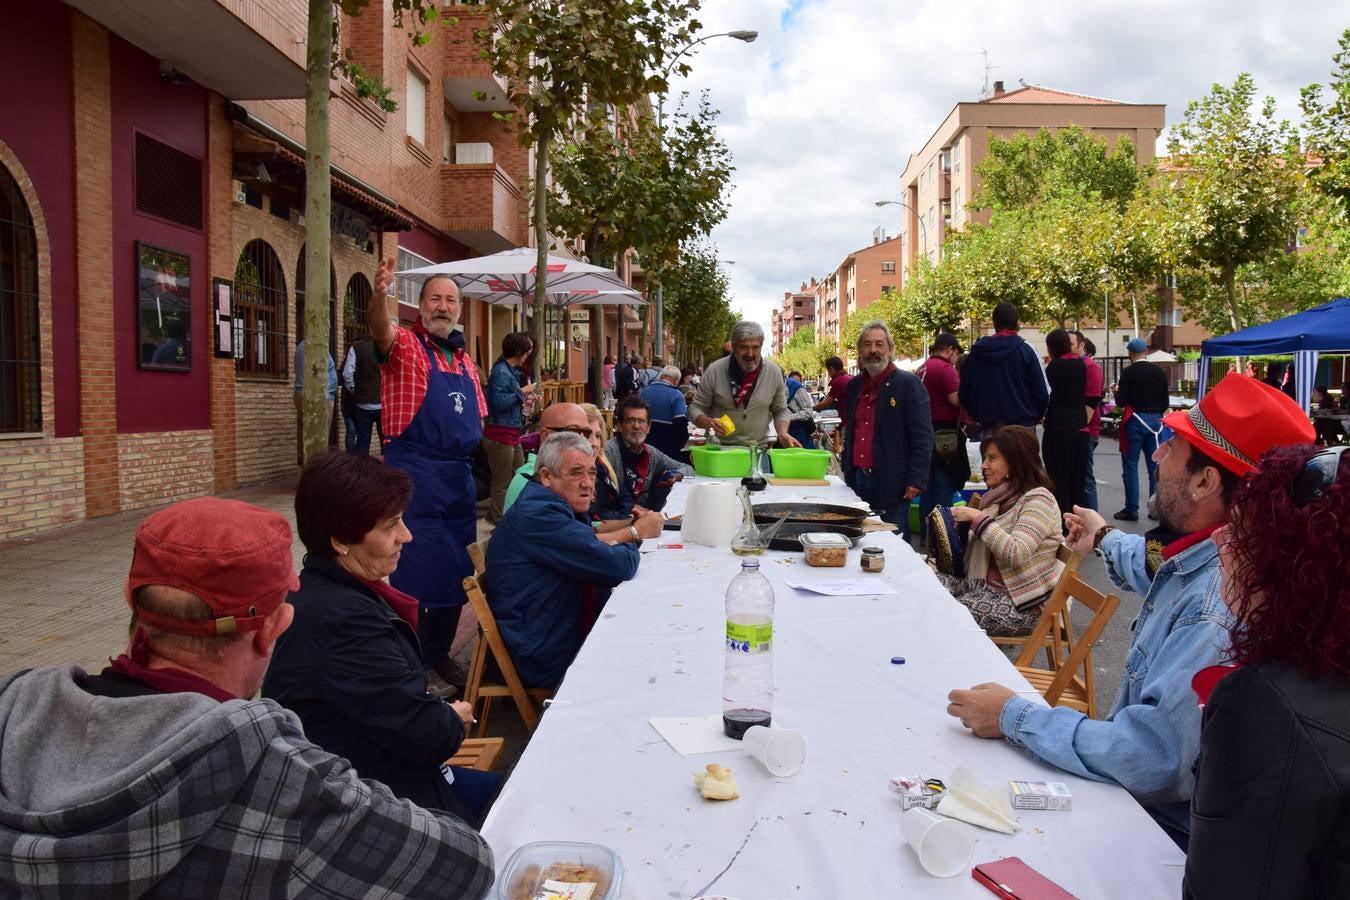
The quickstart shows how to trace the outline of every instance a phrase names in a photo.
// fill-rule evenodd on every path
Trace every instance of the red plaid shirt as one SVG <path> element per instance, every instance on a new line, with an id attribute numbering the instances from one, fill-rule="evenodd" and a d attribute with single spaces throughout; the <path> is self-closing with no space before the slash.
<path id="1" fill-rule="evenodd" d="M 429 361 L 422 345 L 430 337 L 419 322 L 411 328 L 398 327 L 387 357 L 381 365 L 382 426 L 386 443 L 400 436 L 412 422 L 424 400 L 429 380 Z M 476 396 L 480 417 L 487 417 L 487 406 L 477 370 L 462 350 L 453 353 L 453 363 L 442 348 L 433 341 L 432 346 L 437 366 L 443 372 L 470 376 Z"/>

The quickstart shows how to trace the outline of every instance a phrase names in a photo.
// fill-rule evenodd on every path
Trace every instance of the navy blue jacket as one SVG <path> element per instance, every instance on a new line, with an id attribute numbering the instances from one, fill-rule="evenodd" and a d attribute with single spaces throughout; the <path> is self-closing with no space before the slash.
<path id="1" fill-rule="evenodd" d="M 958 393 L 961 407 L 987 430 L 997 424 L 1015 424 L 1034 427 L 1045 414 L 1049 401 L 1049 387 L 1040 361 L 1034 349 L 1017 334 L 984 336 L 974 343 L 961 370 Z"/>
<path id="2" fill-rule="evenodd" d="M 413 628 L 367 587 L 328 558 L 306 556 L 298 590 L 287 598 L 295 610 L 293 625 L 279 637 L 261 692 L 299 715 L 306 736 L 324 750 L 347 759 L 361 777 L 382 781 L 398 796 L 424 807 L 447 810 L 469 819 L 469 812 L 452 792 L 439 768 L 459 747 L 465 735 L 461 720 L 446 702 L 428 693 L 418 638 Z"/>
<path id="3" fill-rule="evenodd" d="M 579 518 L 561 496 L 533 480 L 529 481 L 493 531 L 487 551 L 486 593 L 500 632 L 522 680 L 529 686 L 552 687 L 558 684 L 582 643 L 581 618 L 585 586 L 589 583 L 604 591 L 636 575 L 640 553 L 633 543 L 610 545 L 598 541 L 584 514 Z"/>
<path id="4" fill-rule="evenodd" d="M 881 509 L 892 510 L 899 506 L 908 486 L 927 486 L 934 443 L 929 396 L 922 382 L 910 372 L 895 370 L 879 387 L 873 439 L 873 469 L 881 487 L 876 491 Z M 850 380 L 846 388 L 842 419 L 846 427 L 842 464 L 846 485 L 856 489 L 856 468 L 853 463 L 854 431 L 852 423 L 863 384 L 872 377 L 865 372 Z"/>

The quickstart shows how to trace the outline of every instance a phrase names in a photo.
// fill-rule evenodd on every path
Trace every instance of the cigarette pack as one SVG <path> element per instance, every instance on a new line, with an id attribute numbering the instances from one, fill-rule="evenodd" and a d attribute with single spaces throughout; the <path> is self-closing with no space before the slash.
<path id="1" fill-rule="evenodd" d="M 1012 807 L 1020 809 L 1067 811 L 1072 809 L 1072 795 L 1066 784 L 1061 782 L 1027 781 L 1010 781 Z"/>

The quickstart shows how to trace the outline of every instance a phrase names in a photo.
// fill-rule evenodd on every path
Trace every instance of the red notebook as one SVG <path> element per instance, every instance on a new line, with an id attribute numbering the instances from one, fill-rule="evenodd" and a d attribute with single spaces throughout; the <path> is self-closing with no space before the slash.
<path id="1" fill-rule="evenodd" d="M 1074 896 L 1028 866 L 1017 856 L 976 865 L 972 872 L 972 877 L 999 897 L 1009 900 L 1075 900 Z"/>

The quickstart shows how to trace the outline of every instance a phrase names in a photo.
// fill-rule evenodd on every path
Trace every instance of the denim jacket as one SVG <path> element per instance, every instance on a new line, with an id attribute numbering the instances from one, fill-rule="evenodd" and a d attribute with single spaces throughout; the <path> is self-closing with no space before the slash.
<path id="1" fill-rule="evenodd" d="M 1062 769 L 1090 779 L 1120 783 L 1159 820 L 1180 832 L 1189 833 L 1189 802 L 1194 786 L 1193 766 L 1198 753 L 1202 714 L 1190 685 L 1194 672 L 1221 661 L 1229 647 L 1229 629 L 1234 619 L 1220 596 L 1220 575 L 1216 544 L 1206 539 L 1162 564 L 1150 584 L 1145 566 L 1145 538 L 1114 531 L 1101 542 L 1108 573 L 1114 584 L 1146 595 L 1132 628 L 1134 639 L 1125 662 L 1125 672 L 1115 704 L 1106 720 L 1095 720 L 1067 707 L 1048 708 L 1020 696 L 1009 699 L 1001 711 L 999 725 L 1009 742 Z"/>
<path id="2" fill-rule="evenodd" d="M 504 358 L 499 358 L 491 369 L 488 380 L 487 403 L 488 408 L 487 423 L 517 428 L 521 428 L 523 424 L 522 414 L 524 395 L 519 383 L 520 369 L 510 365 Z"/>

